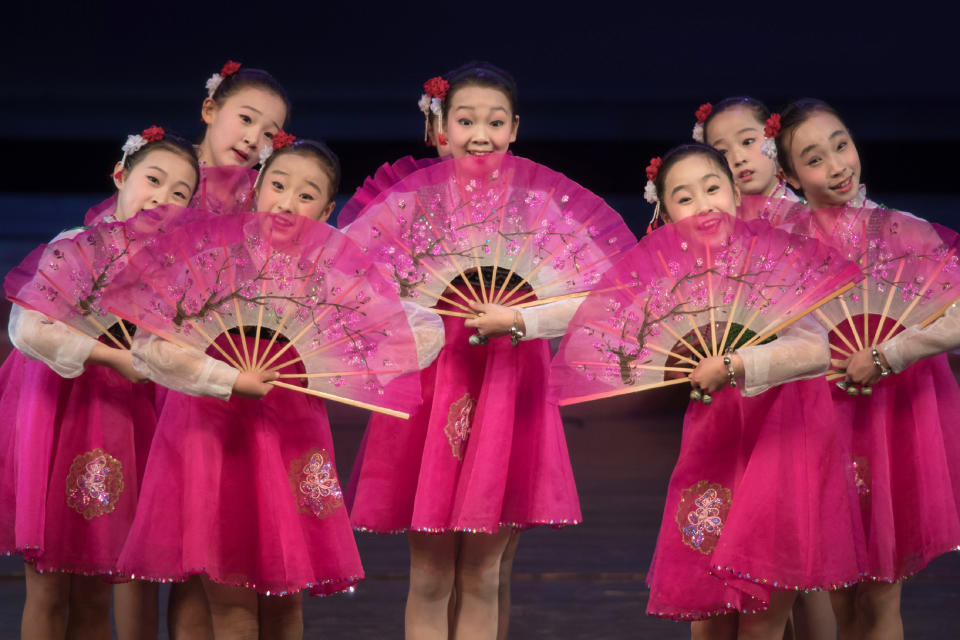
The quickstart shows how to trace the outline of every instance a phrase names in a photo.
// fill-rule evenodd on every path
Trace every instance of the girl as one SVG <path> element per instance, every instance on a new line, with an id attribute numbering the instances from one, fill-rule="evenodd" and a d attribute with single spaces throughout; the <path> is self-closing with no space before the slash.
<path id="1" fill-rule="evenodd" d="M 561 334 L 576 306 L 559 303 L 550 310 L 525 310 L 520 314 L 494 304 L 474 305 L 479 318 L 467 320 L 445 317 L 446 343 L 435 364 L 421 372 L 424 405 L 407 423 L 375 415 L 371 420 L 351 479 L 351 517 L 356 529 L 382 533 L 407 532 L 411 555 L 411 575 L 406 611 L 407 638 L 496 638 L 498 631 L 501 562 L 514 531 L 546 523 L 556 526 L 579 523 L 581 517 L 558 409 L 546 402 L 546 369 L 550 354 L 547 341 L 535 339 Z M 471 63 L 446 75 L 431 94 L 438 98 L 440 146 L 445 142 L 454 158 L 506 152 L 517 137 L 516 88 L 510 75 L 485 63 Z M 483 477 L 493 493 L 480 497 L 471 492 L 471 478 Z M 466 339 L 473 328 L 491 339 L 485 347 L 469 346 Z M 510 345 L 510 330 L 526 333 L 516 348 Z M 455 589 L 457 594 L 451 615 L 450 604 Z"/>
<path id="2" fill-rule="evenodd" d="M 772 114 L 763 102 L 747 96 L 725 98 L 715 105 L 708 103 L 701 105 L 696 114 L 698 122 L 694 129 L 694 138 L 715 148 L 725 157 L 741 195 L 741 202 L 736 214 L 739 218 L 748 220 L 760 217 L 777 227 L 803 214 L 805 207 L 800 204 L 800 199 L 787 185 L 777 161 L 775 139 L 779 131 L 779 114 Z M 794 621 L 800 638 L 830 638 L 836 634 L 828 594 L 817 591 L 800 595 L 794 610 Z"/>
<path id="3" fill-rule="evenodd" d="M 281 129 L 288 125 L 291 107 L 286 91 L 272 75 L 262 70 L 242 67 L 238 62 L 228 61 L 219 72 L 209 78 L 206 85 L 208 94 L 201 105 L 201 118 L 205 125 L 204 133 L 196 149 L 201 168 L 201 180 L 191 206 L 219 213 L 231 213 L 249 210 L 251 197 L 257 173 L 251 169 L 260 162 L 260 151 L 269 148 L 274 135 Z M 89 225 L 101 220 L 112 208 L 112 203 L 106 202 L 89 211 L 83 223 Z"/>
<path id="4" fill-rule="evenodd" d="M 721 357 L 704 358 L 689 376 L 695 393 L 712 393 L 712 406 L 692 402 L 685 416 L 680 454 L 671 477 L 665 511 L 648 580 L 650 591 L 647 613 L 692 622 L 693 638 L 780 638 L 797 592 L 793 589 L 827 587 L 856 579 L 858 566 L 852 542 L 844 548 L 831 539 L 836 523 L 849 522 L 855 498 L 841 469 L 829 476 L 819 470 L 823 461 L 839 457 L 833 422 L 818 416 L 827 400 L 827 387 L 814 381 L 783 384 L 823 374 L 830 361 L 824 332 L 813 320 L 801 319 L 768 344 L 744 348 L 729 355 L 729 364 Z M 740 196 L 728 164 L 720 153 L 706 145 L 685 145 L 668 152 L 654 177 L 654 188 L 664 217 L 669 223 L 701 215 L 705 221 L 719 212 L 735 210 Z M 696 536 L 686 527 L 706 508 L 716 509 L 717 523 Z M 827 557 L 829 570 L 810 571 L 807 557 Z M 812 523 L 831 523 L 829 531 L 807 532 Z M 767 525 L 757 531 L 757 520 Z"/>
<path id="5" fill-rule="evenodd" d="M 7 553 L 24 553 L 27 588 L 21 631 L 24 638 L 101 637 L 109 635 L 110 588 L 102 576 L 115 574 L 117 558 L 134 516 L 143 466 L 156 421 L 152 387 L 131 385 L 146 379 L 134 370 L 130 351 L 112 348 L 37 313 L 13 306 L 9 328 L 11 340 L 17 348 L 2 367 L 3 390 L 0 407 L 8 418 L 0 432 L 0 440 L 11 455 L 0 458 L 0 476 L 3 480 L 0 496 L 0 547 Z M 188 143 L 153 126 L 141 136 L 132 136 L 113 177 L 118 190 L 107 216 L 120 221 L 165 204 L 188 205 L 199 179 L 196 153 Z M 117 621 L 121 638 L 134 637 L 140 624 L 156 635 L 156 618 Z M 118 602 L 136 613 L 139 602 L 138 585 L 130 584 L 118 590 Z M 96 481 L 96 469 L 103 469 L 121 488 L 106 492 Z M 76 235 L 80 229 L 62 233 L 57 239 Z"/>
<path id="6" fill-rule="evenodd" d="M 730 97 L 714 105 L 705 102 L 696 112 L 697 124 L 694 129 L 694 138 L 715 148 L 725 157 L 741 195 L 738 217 L 749 220 L 759 216 L 777 227 L 783 219 L 797 214 L 794 204 L 801 201 L 786 184 L 777 162 L 774 138 L 779 130 L 779 114 L 772 114 L 763 103 L 751 97 Z"/>
<path id="7" fill-rule="evenodd" d="M 222 361 L 153 337 L 135 341 L 134 366 L 152 379 L 182 393 L 171 394 L 164 405 L 144 482 L 143 501 L 119 563 L 125 572 L 158 580 L 181 580 L 198 573 L 209 604 L 216 637 L 256 637 L 258 631 L 286 638 L 302 636 L 301 588 L 312 587 L 319 595 L 350 589 L 363 575 L 350 523 L 340 495 L 330 431 L 323 402 L 315 397 L 278 388 L 268 395 L 277 373 L 241 372 Z M 331 215 L 340 178 L 340 163 L 324 144 L 303 139 L 289 145 L 292 136 L 278 133 L 277 150 L 265 161 L 257 194 L 257 209 L 272 213 L 291 213 L 323 222 Z M 304 487 L 306 467 L 317 462 L 330 489 L 311 510 L 301 507 L 290 483 Z M 261 352 L 270 344 L 269 335 L 261 334 Z M 302 365 L 291 365 L 284 372 L 303 372 Z"/>
<path id="8" fill-rule="evenodd" d="M 933 558 L 960 544 L 960 517 L 958 513 L 960 474 L 955 466 L 960 454 L 955 416 L 960 408 L 960 393 L 944 355 L 911 364 L 924 350 L 922 332 L 910 329 L 872 349 L 859 350 L 849 360 L 833 362 L 836 369 L 846 370 L 848 382 L 870 386 L 884 376 L 868 398 L 858 398 L 833 388 L 832 397 L 839 426 L 852 433 L 848 466 L 861 491 L 862 526 L 866 534 L 866 580 L 831 595 L 842 637 L 903 638 L 899 607 L 902 579 L 923 569 Z M 788 106 L 782 113 L 782 131 L 777 139 L 778 151 L 788 182 L 805 194 L 813 213 L 794 228 L 847 251 L 850 239 L 860 233 L 864 222 L 870 242 L 908 242 L 911 252 L 940 244 L 935 230 L 927 223 L 908 214 L 881 209 L 866 199 L 861 180 L 861 162 L 851 134 L 837 112 L 821 100 L 803 99 Z M 865 264 L 864 273 L 870 275 L 873 265 Z M 940 326 L 949 325 L 951 312 Z M 900 375 L 885 377 L 892 370 Z"/>

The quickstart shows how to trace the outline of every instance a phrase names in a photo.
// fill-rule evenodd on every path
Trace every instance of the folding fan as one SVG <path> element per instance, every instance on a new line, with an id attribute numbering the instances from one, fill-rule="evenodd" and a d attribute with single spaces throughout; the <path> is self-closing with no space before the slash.
<path id="1" fill-rule="evenodd" d="M 492 154 L 444 161 L 414 172 L 369 204 L 347 231 L 367 251 L 383 274 L 393 283 L 398 294 L 429 308 L 442 300 L 454 309 L 438 308 L 437 313 L 472 318 L 469 302 L 490 302 L 513 307 L 533 306 L 560 299 L 586 295 L 621 254 L 637 242 L 620 216 L 596 195 L 558 173 L 526 159 L 510 155 Z"/>
<path id="2" fill-rule="evenodd" d="M 348 237 L 329 226 L 291 213 L 216 216 L 177 228 L 134 256 L 127 268 L 116 278 L 106 303 L 112 312 L 175 344 L 204 351 L 212 348 L 224 360 L 241 371 L 281 371 L 277 386 L 405 418 L 420 400 L 417 376 L 399 377 L 418 368 L 416 346 L 402 306 L 389 285 L 371 266 L 368 258 Z M 289 367 L 300 364 L 306 373 L 283 373 Z M 283 378 L 305 381 L 305 386 L 283 382 Z M 251 345 L 242 335 L 254 338 Z"/>
<path id="3" fill-rule="evenodd" d="M 171 205 L 141 212 L 129 221 L 98 224 L 75 235 L 40 246 L 6 276 L 4 287 L 8 299 L 24 307 L 41 313 L 93 338 L 106 337 L 114 347 L 129 349 L 130 329 L 106 311 L 102 304 L 102 296 L 135 252 L 156 238 L 166 228 L 203 214 Z"/>
<path id="4" fill-rule="evenodd" d="M 705 213 L 665 226 L 647 235 L 604 276 L 575 314 L 551 367 L 551 396 L 564 405 L 689 382 L 688 376 L 701 359 L 766 341 L 816 307 L 850 287 L 860 271 L 834 251 L 814 240 L 775 229 L 760 220 L 744 222 L 723 213 Z"/>
<path id="5" fill-rule="evenodd" d="M 880 208 L 820 209 L 795 230 L 823 238 L 862 271 L 863 279 L 858 285 L 817 311 L 815 315 L 830 331 L 832 357 L 843 360 L 860 350 L 876 347 L 907 327 L 915 325 L 925 326 L 940 317 L 960 296 L 960 236 L 944 227 L 938 227 L 906 213 Z M 831 380 L 845 377 L 844 372 L 832 371 L 826 376 Z"/>

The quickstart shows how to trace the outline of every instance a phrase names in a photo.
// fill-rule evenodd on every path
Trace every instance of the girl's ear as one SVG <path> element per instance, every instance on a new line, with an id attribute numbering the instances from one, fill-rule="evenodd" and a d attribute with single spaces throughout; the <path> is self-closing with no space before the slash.
<path id="1" fill-rule="evenodd" d="M 783 171 L 783 175 L 786 181 L 793 189 L 798 191 L 802 191 L 802 188 L 798 179 L 790 175 Z"/>
<path id="2" fill-rule="evenodd" d="M 122 188 L 124 181 L 124 177 L 123 166 L 122 161 L 118 161 L 115 166 L 112 176 L 113 181 L 115 186 L 118 190 Z"/>
<path id="3" fill-rule="evenodd" d="M 331 200 L 323 211 L 318 219 L 319 222 L 326 222 L 331 215 L 335 207 L 335 201 Z"/>
<path id="4" fill-rule="evenodd" d="M 201 110 L 201 117 L 205 124 L 210 125 L 213 121 L 219 106 L 213 99 L 208 97 L 203 102 Z"/>
<path id="5" fill-rule="evenodd" d="M 512 143 L 516 141 L 518 132 L 519 124 L 519 115 L 515 115 L 513 121 L 512 131 L 511 136 L 509 142 Z"/>

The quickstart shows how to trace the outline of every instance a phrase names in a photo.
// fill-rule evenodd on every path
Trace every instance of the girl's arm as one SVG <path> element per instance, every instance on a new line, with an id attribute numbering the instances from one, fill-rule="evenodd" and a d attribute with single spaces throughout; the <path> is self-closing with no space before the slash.
<path id="1" fill-rule="evenodd" d="M 417 304 L 407 301 L 401 301 L 403 308 L 412 331 L 417 350 L 418 366 L 422 369 L 430 365 L 438 355 L 445 342 L 445 332 L 442 318 L 437 314 Z"/>
<path id="2" fill-rule="evenodd" d="M 83 373 L 86 364 L 107 364 L 94 357 L 91 361 L 91 355 L 97 345 L 105 349 L 109 348 L 90 337 L 81 334 L 60 322 L 51 320 L 39 312 L 28 310 L 14 304 L 11 309 L 8 328 L 11 343 L 27 357 L 44 363 L 64 378 L 75 378 Z M 103 354 L 98 350 L 98 356 Z"/>
<path id="3" fill-rule="evenodd" d="M 276 373 L 254 372 L 241 372 L 226 363 L 211 357 L 195 349 L 185 349 L 141 329 L 137 331 L 132 348 L 134 368 L 145 376 L 157 383 L 176 391 L 195 396 L 209 396 L 228 401 L 233 393 L 243 397 L 262 397 L 273 387 L 264 382 L 278 378 Z"/>
<path id="4" fill-rule="evenodd" d="M 906 329 L 892 338 L 882 343 L 878 348 L 885 358 L 893 373 L 899 373 L 914 363 L 924 358 L 940 354 L 960 347 L 960 302 L 956 302 L 949 307 L 942 317 L 924 328 L 914 326 Z"/>
<path id="5" fill-rule="evenodd" d="M 824 374 L 830 366 L 830 351 L 825 329 L 811 317 L 805 316 L 783 331 L 777 339 L 767 344 L 751 346 L 737 351 L 730 358 L 738 379 L 738 387 L 743 397 L 755 396 L 775 386 L 798 380 L 813 378 Z M 690 375 L 696 386 L 711 393 L 729 385 L 729 374 L 721 355 L 704 359 Z"/>
<path id="6" fill-rule="evenodd" d="M 564 335 L 569 324 L 585 297 L 579 297 L 516 310 L 518 314 L 518 328 L 524 332 L 523 340 L 560 337 Z M 484 313 L 483 317 L 466 320 L 465 325 L 471 328 L 478 328 L 483 335 L 494 336 L 505 335 L 514 324 L 515 311 L 510 308 L 492 304 L 470 304 L 474 311 Z"/>

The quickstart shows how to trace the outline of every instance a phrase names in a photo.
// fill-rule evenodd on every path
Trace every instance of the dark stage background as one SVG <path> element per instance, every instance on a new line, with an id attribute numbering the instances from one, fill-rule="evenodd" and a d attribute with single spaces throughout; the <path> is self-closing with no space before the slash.
<path id="1" fill-rule="evenodd" d="M 293 104 L 291 133 L 326 139 L 340 156 L 345 170 L 341 202 L 380 164 L 408 154 L 429 155 L 421 140 L 423 119 L 416 105 L 423 81 L 471 59 L 486 59 L 511 71 L 518 81 L 521 127 L 513 151 L 561 171 L 607 198 L 640 235 L 652 211 L 642 198 L 647 161 L 689 138 L 697 105 L 732 95 L 754 95 L 776 109 L 795 97 L 814 96 L 835 104 L 851 127 L 864 165 L 863 176 L 873 199 L 960 228 L 957 164 L 960 135 L 955 22 L 939 4 L 755 3 L 732 4 L 579 2 L 533 4 L 483 0 L 474 2 L 261 4 L 217 3 L 24 3 L 3 8 L 0 18 L 0 270 L 6 272 L 39 243 L 80 222 L 87 208 L 111 194 L 109 176 L 126 136 L 154 123 L 192 138 L 201 134 L 200 108 L 206 79 L 229 58 L 271 71 L 288 88 Z M 678 443 L 682 393 L 566 413 L 571 450 L 587 523 L 571 531 L 526 533 L 518 558 L 517 637 L 685 637 L 685 625 L 643 619 L 643 575 L 649 563 L 669 471 Z M 373 597 L 308 604 L 308 629 L 332 631 L 327 637 L 399 637 L 406 556 L 401 537 L 364 536 L 361 542 Z M 908 637 L 959 633 L 956 620 L 936 616 L 959 606 L 960 563 L 952 558 L 904 592 Z M 22 565 L 12 558 L 0 563 L 0 638 L 13 637 L 22 599 Z M 333 409 L 341 476 L 347 477 L 366 416 Z M 2 333 L 0 356 L 10 347 Z"/>

